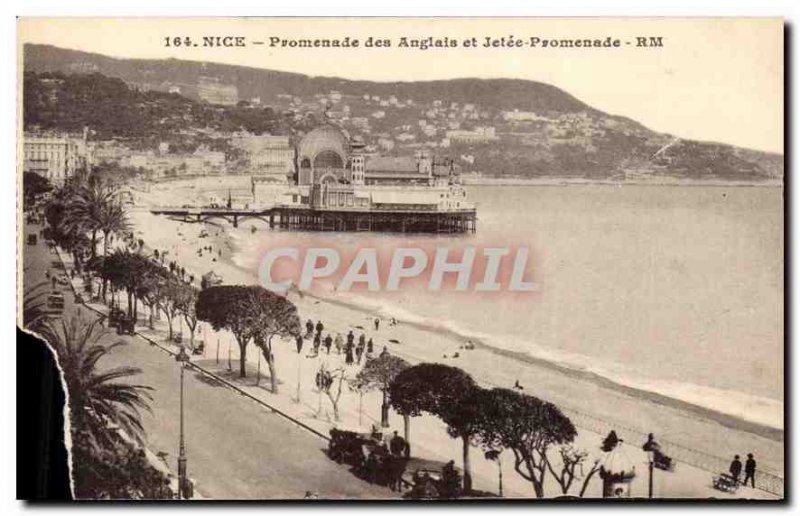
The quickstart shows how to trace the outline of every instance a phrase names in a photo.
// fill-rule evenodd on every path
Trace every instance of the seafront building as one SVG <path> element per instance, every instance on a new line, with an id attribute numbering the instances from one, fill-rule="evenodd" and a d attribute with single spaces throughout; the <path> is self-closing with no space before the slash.
<path id="1" fill-rule="evenodd" d="M 389 211 L 406 212 L 474 213 L 474 205 L 467 201 L 466 192 L 460 181 L 460 169 L 452 160 L 437 158 L 428 152 L 422 151 L 413 156 L 393 157 L 367 155 L 363 139 L 351 138 L 345 131 L 329 123 L 312 130 L 299 143 L 297 149 L 298 162 L 296 184 L 285 193 L 285 205 L 327 210 L 357 210 L 375 212 Z"/>
<path id="2" fill-rule="evenodd" d="M 61 133 L 43 133 L 33 132 L 24 134 L 23 145 L 23 171 L 36 173 L 46 178 L 52 183 L 61 184 L 79 170 L 87 169 L 92 163 L 90 148 L 87 144 L 87 130 L 80 135 Z"/>

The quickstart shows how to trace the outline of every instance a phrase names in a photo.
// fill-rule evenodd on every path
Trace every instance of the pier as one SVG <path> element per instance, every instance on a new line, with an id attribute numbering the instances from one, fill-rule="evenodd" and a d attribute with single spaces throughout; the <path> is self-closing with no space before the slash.
<path id="1" fill-rule="evenodd" d="M 157 208 L 149 211 L 154 214 L 171 217 L 186 222 L 204 222 L 214 220 L 222 220 L 230 223 L 235 227 L 246 220 L 257 219 L 268 223 L 270 228 L 308 231 L 379 232 L 454 234 L 476 232 L 477 216 L 475 208 L 452 210 L 402 210 L 398 209 L 386 210 L 347 208 L 334 209 L 330 208 L 324 209 L 278 205 L 273 207 L 260 209 L 216 208 Z"/>

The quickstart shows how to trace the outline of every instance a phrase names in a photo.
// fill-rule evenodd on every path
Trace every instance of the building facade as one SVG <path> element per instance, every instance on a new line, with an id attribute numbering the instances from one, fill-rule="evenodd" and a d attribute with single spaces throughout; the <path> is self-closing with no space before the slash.
<path id="1" fill-rule="evenodd" d="M 34 172 L 46 178 L 52 183 L 61 184 L 79 170 L 84 169 L 91 165 L 91 159 L 85 133 L 81 136 L 62 134 L 45 134 L 25 133 L 23 143 L 23 172 Z"/>
<path id="2" fill-rule="evenodd" d="M 418 152 L 415 156 L 399 157 L 387 157 L 366 154 L 363 140 L 351 137 L 341 128 L 329 124 L 317 128 L 307 134 L 300 142 L 297 148 L 298 173 L 296 185 L 288 191 L 285 201 L 287 205 L 318 209 L 375 211 L 428 212 L 465 210 L 475 208 L 467 201 L 466 192 L 460 183 L 460 171 L 452 160 L 438 159 L 427 152 Z"/>

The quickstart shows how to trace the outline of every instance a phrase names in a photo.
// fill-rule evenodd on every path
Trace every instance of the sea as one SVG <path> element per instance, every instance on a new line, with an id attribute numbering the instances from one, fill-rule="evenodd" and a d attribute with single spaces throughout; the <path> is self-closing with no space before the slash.
<path id="1" fill-rule="evenodd" d="M 351 251 L 369 246 L 387 252 L 400 247 L 527 247 L 530 252 L 525 277 L 538 285 L 535 292 L 429 291 L 421 281 L 398 290 L 339 292 L 327 284 L 312 292 L 386 319 L 393 318 L 495 348 L 518 353 L 604 378 L 617 384 L 652 392 L 776 429 L 783 429 L 784 357 L 784 206 L 782 187 L 766 186 L 561 185 L 557 186 L 469 186 L 467 196 L 479 206 L 477 233 L 461 235 L 421 235 L 271 231 L 260 221 L 245 222 L 231 232 L 237 246 L 233 261 L 256 278 L 259 262 L 268 248 L 291 245 L 329 247 Z"/>

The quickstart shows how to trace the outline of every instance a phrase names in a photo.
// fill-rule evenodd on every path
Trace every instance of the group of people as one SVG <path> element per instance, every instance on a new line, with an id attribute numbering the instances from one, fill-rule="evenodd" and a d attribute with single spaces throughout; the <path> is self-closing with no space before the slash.
<path id="1" fill-rule="evenodd" d="M 756 462 L 752 453 L 747 453 L 747 459 L 744 464 L 744 471 L 745 475 L 742 484 L 746 486 L 749 480 L 751 487 L 755 488 L 755 482 Z M 730 465 L 729 471 L 734 481 L 738 486 L 739 483 L 739 477 L 741 476 L 743 465 L 739 455 L 735 455 L 733 460 Z"/>
<path id="2" fill-rule="evenodd" d="M 304 338 L 313 340 L 313 356 L 318 356 L 323 345 L 326 352 L 330 356 L 332 347 L 339 356 L 344 352 L 346 365 L 361 364 L 363 357 L 365 362 L 374 356 L 374 343 L 372 338 L 367 339 L 366 335 L 362 332 L 357 341 L 354 333 L 351 329 L 344 339 L 339 332 L 333 337 L 328 332 L 323 339 L 324 325 L 320 320 L 315 324 L 309 319 L 306 323 L 306 336 L 299 335 L 295 338 L 299 354 L 302 350 Z M 375 327 L 379 328 L 379 319 L 375 319 Z M 387 352 L 385 345 L 383 352 Z"/>

